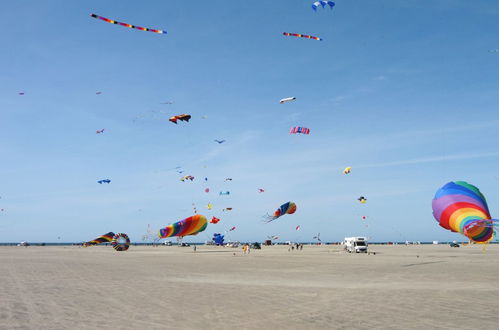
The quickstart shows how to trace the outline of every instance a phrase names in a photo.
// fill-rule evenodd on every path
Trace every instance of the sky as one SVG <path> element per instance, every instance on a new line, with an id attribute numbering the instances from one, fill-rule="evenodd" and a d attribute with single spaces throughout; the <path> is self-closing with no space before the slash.
<path id="1" fill-rule="evenodd" d="M 126 233 L 138 243 L 149 227 L 155 230 L 194 214 L 193 208 L 210 219 L 214 215 L 222 220 L 186 242 L 202 242 L 235 226 L 225 239 L 258 242 L 276 234 L 283 241 L 309 241 L 320 232 L 322 241 L 340 241 L 347 236 L 367 236 L 372 241 L 400 241 L 465 240 L 464 236 L 442 229 L 432 216 L 431 201 L 437 189 L 449 181 L 464 180 L 479 187 L 487 198 L 492 216 L 499 213 L 499 116 L 497 112 L 499 53 L 488 52 L 498 48 L 499 3 L 487 0 L 337 0 L 334 8 L 311 10 L 311 0 L 238 1 L 36 1 L 3 1 L 0 62 L 0 209 L 0 242 L 82 242 L 111 231 Z M 262 217 L 289 200 L 297 204 L 297 212 L 265 224 Z M 91 13 L 136 25 L 166 30 L 165 35 L 116 26 L 90 17 Z M 324 41 L 282 36 L 282 31 L 320 36 Z M 173 125 L 167 118 L 186 112 L 193 119 Z M 292 126 L 310 127 L 310 135 L 288 134 Z M 194 182 L 180 182 L 181 175 L 194 175 Z M 296 101 L 278 104 L 284 97 L 297 97 Z M 349 176 L 341 173 L 347 165 L 353 167 Z M 111 179 L 111 184 L 97 184 L 100 179 Z M 367 204 L 358 203 L 359 196 L 367 197 Z M 230 191 L 230 196 L 219 196 L 219 191 Z M 227 140 L 220 145 L 214 139 Z M 174 169 L 181 165 L 183 174 Z"/>

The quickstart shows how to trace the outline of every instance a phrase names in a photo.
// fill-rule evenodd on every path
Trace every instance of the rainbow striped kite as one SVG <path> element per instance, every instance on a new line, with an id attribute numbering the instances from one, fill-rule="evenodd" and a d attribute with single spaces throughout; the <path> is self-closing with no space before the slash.
<path id="1" fill-rule="evenodd" d="M 114 239 L 112 238 L 116 235 L 112 232 L 107 233 L 91 241 L 84 243 L 84 246 L 98 245 L 98 244 L 110 242 Z"/>
<path id="2" fill-rule="evenodd" d="M 285 36 L 289 36 L 300 37 L 310 39 L 321 41 L 324 40 L 321 38 L 308 35 L 299 34 L 293 33 L 283 32 L 284 37 Z"/>
<path id="3" fill-rule="evenodd" d="M 182 237 L 190 235 L 194 235 L 205 230 L 207 226 L 207 219 L 203 215 L 197 214 L 190 217 L 167 226 L 159 230 L 158 237 L 161 238 L 166 238 L 176 236 Z"/>
<path id="4" fill-rule="evenodd" d="M 95 14 L 91 14 L 90 16 L 112 24 L 116 24 L 120 25 L 124 27 L 131 28 L 143 31 L 147 31 L 162 34 L 166 34 L 167 32 L 163 30 L 153 29 L 137 26 L 126 23 L 121 22 L 106 18 Z"/>

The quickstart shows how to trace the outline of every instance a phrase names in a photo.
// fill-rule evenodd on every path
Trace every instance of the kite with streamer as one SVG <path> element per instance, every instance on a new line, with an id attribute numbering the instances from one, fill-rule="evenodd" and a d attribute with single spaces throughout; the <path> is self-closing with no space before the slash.
<path id="1" fill-rule="evenodd" d="M 286 214 L 292 214 L 296 212 L 297 207 L 295 203 L 293 202 L 288 202 L 278 207 L 280 208 L 276 210 L 273 215 L 269 215 L 265 216 L 267 224 L 268 223 L 272 221 L 273 221 Z"/>
<path id="2" fill-rule="evenodd" d="M 117 21 L 107 18 L 95 14 L 91 14 L 90 16 L 97 19 L 113 24 L 116 24 L 125 27 L 139 30 L 152 32 L 160 34 L 166 34 L 167 32 L 163 30 L 147 28 L 133 25 L 130 24 Z"/>
<path id="3" fill-rule="evenodd" d="M 322 38 L 309 35 L 306 35 L 294 33 L 283 32 L 284 37 L 285 36 L 289 36 L 305 38 L 310 39 L 321 41 L 323 40 Z"/>
<path id="4" fill-rule="evenodd" d="M 479 243 L 485 243 L 489 241 L 493 238 L 494 228 L 497 224 L 498 220 L 492 219 L 491 218 L 485 197 L 478 188 L 464 181 L 457 181 L 455 182 L 449 182 L 437 191 L 432 203 L 433 216 L 440 225 L 442 227 L 453 232 L 458 232 L 469 238 L 472 241 Z"/>
<path id="5" fill-rule="evenodd" d="M 332 1 L 331 1 L 321 0 L 323 1 L 318 1 L 314 2 L 311 6 L 314 11 L 317 11 L 317 8 L 320 6 L 322 6 L 322 8 L 325 8 L 326 5 L 329 5 L 332 10 L 335 5 L 336 4 Z"/>
<path id="6" fill-rule="evenodd" d="M 169 225 L 164 228 L 160 229 L 158 235 L 159 238 L 166 238 L 175 236 L 182 237 L 191 235 L 195 235 L 203 231 L 207 228 L 207 220 L 205 216 L 198 214 L 195 215 Z"/>

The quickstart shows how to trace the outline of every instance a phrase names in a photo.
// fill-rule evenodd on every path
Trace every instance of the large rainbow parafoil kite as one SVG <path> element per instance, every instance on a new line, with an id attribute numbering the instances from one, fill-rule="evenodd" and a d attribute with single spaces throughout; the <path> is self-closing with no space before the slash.
<path id="1" fill-rule="evenodd" d="M 453 232 L 458 232 L 475 242 L 482 243 L 487 242 L 492 239 L 494 230 L 494 224 L 498 221 L 492 219 L 484 196 L 477 187 L 463 181 L 457 181 L 455 182 L 449 182 L 437 191 L 432 202 L 433 215 L 442 227 Z"/>
<path id="2" fill-rule="evenodd" d="M 207 226 L 207 220 L 205 216 L 198 214 L 190 217 L 167 226 L 164 228 L 160 229 L 158 234 L 159 238 L 166 238 L 176 236 L 182 237 L 190 235 L 195 235 L 205 230 Z"/>
<path id="3" fill-rule="evenodd" d="M 292 214 L 296 212 L 297 207 L 295 203 L 293 202 L 288 202 L 278 207 L 280 208 L 276 210 L 273 215 L 268 215 L 265 217 L 267 223 L 272 221 L 275 220 L 283 215 L 288 214 Z"/>

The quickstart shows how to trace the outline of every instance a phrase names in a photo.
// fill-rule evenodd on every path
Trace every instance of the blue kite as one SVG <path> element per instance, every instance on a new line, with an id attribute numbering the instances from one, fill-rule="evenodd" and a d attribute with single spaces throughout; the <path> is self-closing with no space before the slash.
<path id="1" fill-rule="evenodd" d="M 317 1 L 312 4 L 312 8 L 315 12 L 319 6 L 322 6 L 323 9 L 326 5 L 329 5 L 331 9 L 335 6 L 335 3 L 333 1 L 329 1 L 321 0 L 322 1 Z"/>
<path id="2" fill-rule="evenodd" d="M 109 179 L 106 179 L 97 181 L 99 184 L 107 183 L 108 184 L 112 181 Z"/>

